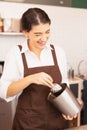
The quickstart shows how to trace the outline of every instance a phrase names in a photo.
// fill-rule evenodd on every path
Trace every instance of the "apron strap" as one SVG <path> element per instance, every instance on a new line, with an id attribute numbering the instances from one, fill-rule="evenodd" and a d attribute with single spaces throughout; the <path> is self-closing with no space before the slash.
<path id="1" fill-rule="evenodd" d="M 58 66 L 56 55 L 54 46 L 52 44 L 50 45 L 52 49 L 52 54 L 54 62 L 54 64 Z"/>
<path id="2" fill-rule="evenodd" d="M 24 53 L 20 54 L 22 55 L 22 59 L 24 68 L 24 74 L 28 68 L 25 55 Z M 21 44 L 20 46 L 19 44 L 18 46 L 20 50 L 21 53 L 22 48 Z"/>

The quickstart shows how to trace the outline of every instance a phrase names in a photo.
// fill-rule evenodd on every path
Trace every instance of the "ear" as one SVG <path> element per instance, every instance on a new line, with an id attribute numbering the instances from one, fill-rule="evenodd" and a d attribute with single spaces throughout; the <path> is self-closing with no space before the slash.
<path id="1" fill-rule="evenodd" d="M 23 31 L 24 36 L 27 38 L 28 38 L 28 34 L 30 34 L 26 31 Z"/>

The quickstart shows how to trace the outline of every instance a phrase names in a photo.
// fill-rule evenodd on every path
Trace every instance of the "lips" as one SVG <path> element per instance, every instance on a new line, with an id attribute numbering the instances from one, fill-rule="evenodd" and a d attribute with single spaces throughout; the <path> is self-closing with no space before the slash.
<path id="1" fill-rule="evenodd" d="M 46 42 L 38 42 L 39 45 L 42 46 L 46 45 Z"/>

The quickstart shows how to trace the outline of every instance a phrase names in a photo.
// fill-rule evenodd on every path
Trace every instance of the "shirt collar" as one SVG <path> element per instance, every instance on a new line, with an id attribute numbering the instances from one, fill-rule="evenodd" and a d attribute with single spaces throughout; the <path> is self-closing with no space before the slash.
<path id="1" fill-rule="evenodd" d="M 23 53 L 29 50 L 28 46 L 27 45 L 27 40 L 26 40 L 20 44 L 22 46 L 22 50 L 21 53 Z"/>
<path id="2" fill-rule="evenodd" d="M 27 45 L 27 41 L 23 41 L 25 42 L 21 43 L 22 49 L 21 53 L 23 53 L 27 51 L 30 51 Z M 51 50 L 52 49 L 49 43 L 47 43 L 45 49 L 50 49 Z"/>

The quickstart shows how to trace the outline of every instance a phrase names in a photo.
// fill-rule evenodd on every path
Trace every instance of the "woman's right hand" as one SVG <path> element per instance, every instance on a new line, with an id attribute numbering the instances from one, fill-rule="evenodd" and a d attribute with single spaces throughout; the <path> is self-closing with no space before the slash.
<path id="1" fill-rule="evenodd" d="M 38 84 L 39 85 L 43 85 L 47 86 L 51 88 L 53 85 L 53 81 L 52 77 L 48 74 L 44 72 L 40 72 L 40 73 L 33 74 L 31 75 L 32 83 Z"/>
<path id="2" fill-rule="evenodd" d="M 17 81 L 13 82 L 8 86 L 7 97 L 9 97 L 13 96 L 17 94 L 27 87 L 29 85 L 33 83 L 40 85 L 44 85 L 50 87 L 50 88 L 53 87 L 53 81 L 52 77 L 48 74 L 44 72 L 40 72 L 40 73 L 33 74 L 25 77 L 24 78 Z"/>

